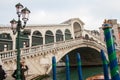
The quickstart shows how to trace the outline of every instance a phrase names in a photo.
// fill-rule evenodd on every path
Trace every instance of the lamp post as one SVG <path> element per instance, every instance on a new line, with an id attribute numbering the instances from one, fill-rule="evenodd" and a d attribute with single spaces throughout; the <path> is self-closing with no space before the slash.
<path id="1" fill-rule="evenodd" d="M 12 29 L 14 36 L 17 32 L 17 47 L 16 45 L 17 49 L 17 79 L 15 80 L 21 80 L 21 76 L 20 78 L 21 74 L 20 63 L 20 37 L 21 29 L 24 29 L 28 20 L 29 15 L 30 11 L 25 7 L 23 10 L 23 5 L 19 3 L 15 5 L 17 12 L 18 17 L 18 21 L 17 21 L 14 19 L 10 21 L 11 25 L 11 29 Z M 24 25 L 22 26 L 20 18 L 21 18 L 21 14 L 22 15 L 22 19 L 24 23 Z"/>

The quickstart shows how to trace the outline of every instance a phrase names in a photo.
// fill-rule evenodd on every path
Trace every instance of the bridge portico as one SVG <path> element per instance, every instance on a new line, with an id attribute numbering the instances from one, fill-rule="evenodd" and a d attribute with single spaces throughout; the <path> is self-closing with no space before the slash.
<path id="1" fill-rule="evenodd" d="M 55 42 L 68 40 L 72 38 L 73 39 L 81 37 L 84 29 L 84 24 L 81 20 L 77 18 L 72 18 L 74 19 L 71 19 L 60 24 L 43 25 L 28 25 L 25 29 L 21 31 L 21 42 L 20 40 L 21 44 L 20 46 L 21 48 L 25 47 L 29 47 L 39 45 L 43 45 L 49 43 L 53 43 Z M 4 40 L 6 40 L 6 42 L 4 41 L 3 40 L 1 44 L 3 44 L 0 47 L 1 47 L 1 51 L 8 50 L 16 49 L 16 35 L 13 35 L 11 28 L 9 26 L 7 27 L 0 27 L 0 39 L 1 41 L 4 37 Z M 10 45 L 8 41 L 9 41 L 11 40 L 11 41 Z M 11 38 L 10 40 L 9 38 L 10 36 Z M 7 49 L 4 49 L 5 48 Z"/>

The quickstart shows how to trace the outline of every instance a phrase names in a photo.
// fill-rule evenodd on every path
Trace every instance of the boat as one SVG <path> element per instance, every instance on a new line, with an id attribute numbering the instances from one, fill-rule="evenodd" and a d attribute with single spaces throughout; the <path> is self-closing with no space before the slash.
<path id="1" fill-rule="evenodd" d="M 86 80 L 104 80 L 104 75 L 100 74 L 98 74 L 87 78 Z"/>

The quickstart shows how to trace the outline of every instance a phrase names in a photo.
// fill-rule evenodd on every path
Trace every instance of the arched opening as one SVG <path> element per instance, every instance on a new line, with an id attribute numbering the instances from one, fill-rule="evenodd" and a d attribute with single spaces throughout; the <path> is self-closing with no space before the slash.
<path id="1" fill-rule="evenodd" d="M 89 38 L 88 34 L 85 34 L 85 39 L 88 40 Z"/>
<path id="2" fill-rule="evenodd" d="M 45 37 L 45 44 L 50 43 L 54 43 L 54 36 L 52 32 L 53 31 L 48 30 L 47 32 L 46 30 Z"/>
<path id="3" fill-rule="evenodd" d="M 43 39 L 42 34 L 38 31 L 34 31 L 32 35 L 32 46 L 41 45 L 43 44 Z"/>
<path id="4" fill-rule="evenodd" d="M 11 37 L 9 33 L 3 33 L 1 34 L 0 35 L 0 52 L 6 50 L 12 50 L 12 46 L 13 42 Z"/>
<path id="5" fill-rule="evenodd" d="M 57 30 L 56 33 L 56 42 L 61 41 L 63 41 L 63 34 L 61 30 Z"/>
<path id="6" fill-rule="evenodd" d="M 22 32 L 20 32 L 20 46 L 19 44 L 20 48 L 29 47 L 29 39 L 28 34 L 25 34 L 24 31 Z M 17 36 L 16 38 L 16 49 L 17 47 Z"/>
<path id="7" fill-rule="evenodd" d="M 69 60 L 70 71 L 72 72 L 71 75 L 76 77 L 71 77 L 72 80 L 79 80 L 79 77 L 78 76 L 74 76 L 78 74 L 77 67 L 78 65 L 82 65 L 82 69 L 84 73 L 83 74 L 88 76 L 82 78 L 84 79 L 82 80 L 86 80 L 88 77 L 89 76 L 94 76 L 93 75 L 93 74 L 97 74 L 101 73 L 102 69 L 101 65 L 102 67 L 102 62 L 100 52 L 98 50 L 88 47 L 80 47 L 82 48 L 78 48 L 67 53 Z M 57 67 L 61 67 L 60 68 L 64 66 L 65 68 L 66 64 L 65 61 L 66 63 L 66 55 L 65 55 L 59 60 L 60 61 L 56 63 Z M 61 79 L 64 80 L 65 80 L 66 76 L 63 75 L 65 75 L 65 71 L 64 67 L 62 73 L 62 79 L 60 75 L 60 77 L 57 77 Z M 81 62 L 78 62 L 77 59 L 77 53 L 78 53 L 80 54 Z M 89 73 L 91 74 L 88 75 L 88 74 Z M 57 75 L 59 76 L 59 74 Z"/>
<path id="8" fill-rule="evenodd" d="M 81 27 L 79 23 L 77 22 L 76 21 L 73 25 L 74 29 L 74 32 L 75 38 L 80 38 L 82 34 L 81 29 Z"/>
<path id="9" fill-rule="evenodd" d="M 78 48 L 73 50 L 66 54 L 69 56 L 70 62 L 70 66 L 77 66 L 77 59 L 76 56 L 77 58 L 77 53 L 79 53 L 81 57 L 82 65 L 83 66 L 89 66 L 98 65 L 102 65 L 102 62 L 100 52 L 95 49 L 88 47 L 80 47 L 82 48 Z M 65 61 L 65 56 L 63 58 L 62 57 L 60 61 L 66 62 Z"/>
<path id="10" fill-rule="evenodd" d="M 65 40 L 67 40 L 71 39 L 71 34 L 70 30 L 66 29 L 65 32 Z"/>

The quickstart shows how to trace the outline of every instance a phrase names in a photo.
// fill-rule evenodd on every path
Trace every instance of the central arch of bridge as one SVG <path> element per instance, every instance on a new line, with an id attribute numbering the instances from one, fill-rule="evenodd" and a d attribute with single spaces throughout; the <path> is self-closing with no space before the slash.
<path id="1" fill-rule="evenodd" d="M 67 53 L 68 57 L 69 55 L 70 62 L 70 66 L 77 66 L 77 59 L 76 56 L 77 58 L 77 53 L 79 53 L 81 57 L 82 65 L 83 66 L 87 66 L 100 65 L 102 64 L 100 53 L 98 50 L 88 47 L 82 47 L 75 49 Z M 60 61 L 65 62 L 65 57 L 66 56 L 62 57 Z M 60 66 L 65 66 L 63 65 L 62 65 Z M 58 61 L 58 63 L 59 63 L 59 62 Z"/>
<path id="2" fill-rule="evenodd" d="M 103 49 L 103 47 L 101 45 L 97 46 L 99 45 L 91 42 L 86 41 L 88 42 L 84 41 L 86 42 L 83 41 L 83 44 L 73 46 L 69 47 L 66 49 L 60 51 L 59 49 L 57 52 L 54 56 L 56 57 L 56 61 L 59 65 L 59 62 L 61 62 L 65 63 L 65 56 L 68 55 L 70 59 L 70 66 L 76 66 L 77 64 L 77 59 L 76 61 L 77 54 L 75 53 L 80 53 L 82 64 L 82 66 L 90 66 L 97 65 L 95 66 L 100 65 L 102 65 L 101 55 L 100 54 L 100 50 Z M 52 68 L 52 64 L 51 64 L 48 69 L 46 73 L 48 74 L 51 70 Z M 104 46 L 104 49 L 104 50 L 106 54 L 106 49 Z M 60 65 L 62 66 L 66 65 L 64 64 L 65 65 Z"/>

